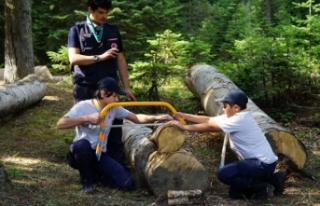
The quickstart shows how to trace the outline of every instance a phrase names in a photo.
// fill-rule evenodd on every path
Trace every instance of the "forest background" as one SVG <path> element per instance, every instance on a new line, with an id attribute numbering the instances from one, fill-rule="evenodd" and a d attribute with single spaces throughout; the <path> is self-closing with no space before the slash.
<path id="1" fill-rule="evenodd" d="M 114 9 L 109 13 L 108 22 L 117 26 L 121 32 L 129 71 L 132 90 L 138 99 L 157 100 L 167 95 L 179 111 L 194 113 L 201 110 L 196 100 L 185 100 L 191 96 L 175 85 L 181 85 L 191 66 L 202 63 L 212 65 L 228 77 L 258 105 L 280 124 L 288 128 L 305 144 L 308 154 L 308 161 L 304 170 L 319 180 L 320 118 L 319 109 L 320 101 L 319 80 L 320 0 L 199 0 L 147 0 L 125 1 L 113 0 Z M 59 99 L 59 103 L 47 99 L 23 112 L 1 119 L 0 130 L 0 154 L 11 178 L 15 184 L 0 188 L 0 205 L 81 205 L 113 205 L 139 205 L 146 205 L 153 201 L 150 196 L 138 191 L 134 193 L 124 193 L 98 188 L 97 198 L 84 197 L 74 191 L 79 189 L 77 174 L 65 164 L 65 155 L 73 135 L 73 130 L 57 131 L 55 125 L 58 118 L 72 106 L 72 85 L 65 86 L 53 83 L 48 83 L 47 98 L 52 97 Z M 47 65 L 52 74 L 70 76 L 70 67 L 67 54 L 67 37 L 69 29 L 74 23 L 85 19 L 87 0 L 30 0 L 32 4 L 32 27 L 34 58 L 35 65 Z M 205 133 L 194 135 L 188 138 L 188 145 L 208 170 L 211 186 L 207 194 L 209 205 L 230 205 L 226 186 L 219 182 L 214 175 L 220 159 L 220 150 L 222 142 Z M 273 197 L 268 203 L 275 205 L 319 205 L 319 181 L 291 178 L 286 183 L 285 197 Z M 5 22 L 9 20 L 0 12 L 0 40 L 0 68 L 4 67 Z M 32 157 L 32 162 L 26 163 L 21 160 L 26 157 Z M 232 203 L 234 205 L 251 205 L 246 202 Z M 3 11 L 4 2 L 0 0 L 0 11 Z M 214 150 L 210 144 L 218 145 L 219 150 Z M 158 92 L 164 85 L 166 89 Z M 20 168 L 24 163 L 26 168 Z"/>
<path id="2" fill-rule="evenodd" d="M 213 65 L 226 75 L 238 86 L 247 93 L 250 98 L 263 107 L 281 107 L 298 99 L 320 98 L 317 93 L 318 85 L 320 26 L 320 1 L 310 0 L 258 0 L 254 1 L 246 0 L 148 0 L 126 1 L 113 0 L 113 10 L 109 13 L 108 22 L 118 26 L 123 36 L 125 55 L 127 60 L 132 82 L 150 85 L 150 96 L 159 85 L 164 85 L 177 77 L 181 79 L 185 76 L 188 69 L 195 64 L 202 63 Z M 69 29 L 75 22 L 85 19 L 86 11 L 86 0 L 72 0 L 68 1 L 50 0 L 32 0 L 32 25 L 35 65 L 47 65 L 53 73 L 70 73 L 70 67 L 67 56 L 67 36 Z M 4 32 L 0 32 L 0 68 L 4 66 Z M 0 12 L 0 31 L 4 31 L 5 16 Z M 3 1 L 0 1 L 0 10 L 3 10 Z M 157 94 L 149 99 L 158 99 Z"/>

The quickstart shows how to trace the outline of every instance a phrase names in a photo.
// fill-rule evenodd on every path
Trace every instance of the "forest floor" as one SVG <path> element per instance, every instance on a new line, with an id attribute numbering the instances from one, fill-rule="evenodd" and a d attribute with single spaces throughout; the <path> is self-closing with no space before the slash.
<path id="1" fill-rule="evenodd" d="M 56 121 L 70 109 L 73 103 L 71 86 L 60 85 L 55 83 L 48 83 L 47 93 L 42 101 L 27 109 L 16 114 L 0 119 L 0 160 L 6 168 L 10 182 L 0 185 L 0 205 L 25 206 L 83 206 L 110 205 L 137 206 L 150 205 L 155 201 L 155 197 L 149 192 L 137 189 L 130 192 L 124 192 L 104 187 L 95 187 L 94 195 L 85 195 L 80 192 L 81 187 L 77 171 L 69 167 L 64 159 L 68 151 L 69 142 L 73 135 L 73 130 L 56 130 Z M 317 122 L 314 118 L 315 112 L 306 113 L 301 110 L 292 113 L 290 121 L 286 122 L 286 126 L 304 143 L 307 149 L 308 159 L 303 172 L 289 170 L 286 161 L 281 161 L 277 168 L 289 171 L 283 196 L 272 196 L 260 205 L 320 205 L 320 182 L 316 179 L 320 178 L 320 131 L 316 125 L 312 124 L 306 125 L 305 122 Z M 205 194 L 205 201 L 199 205 L 252 205 L 248 201 L 244 200 L 235 201 L 230 199 L 227 194 L 228 188 L 217 180 L 215 173 L 219 165 L 221 148 L 223 139 L 214 134 L 206 133 L 189 133 L 185 146 L 194 154 L 207 170 L 209 175 L 208 183 L 209 187 Z M 228 156 L 226 161 L 230 162 L 233 158 Z M 200 112 L 195 110 L 194 114 Z"/>

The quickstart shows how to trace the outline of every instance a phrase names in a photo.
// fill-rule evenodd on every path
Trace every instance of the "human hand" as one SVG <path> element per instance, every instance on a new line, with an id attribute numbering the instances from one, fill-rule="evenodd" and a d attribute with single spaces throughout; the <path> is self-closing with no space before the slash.
<path id="1" fill-rule="evenodd" d="M 129 89 L 125 90 L 125 91 L 127 95 L 128 96 L 126 96 L 128 100 L 132 101 L 136 101 L 136 99 L 134 95 L 133 95 Z"/>
<path id="2" fill-rule="evenodd" d="M 169 122 L 169 125 L 174 125 L 181 129 L 182 130 L 184 130 L 184 124 L 183 124 L 176 120 L 173 120 Z"/>
<path id="3" fill-rule="evenodd" d="M 155 117 L 156 122 L 157 121 L 161 121 L 165 120 L 170 121 L 168 120 L 173 120 L 173 118 L 169 115 L 165 114 L 167 115 L 160 115 Z"/>
<path id="4" fill-rule="evenodd" d="M 118 54 L 119 50 L 116 48 L 112 48 L 108 50 L 99 56 L 100 59 L 103 60 L 107 60 L 112 58 L 116 58 Z"/>
<path id="5" fill-rule="evenodd" d="M 185 119 L 183 117 L 183 113 L 179 112 L 177 112 L 173 114 L 173 116 L 175 119 L 180 121 L 180 119 Z"/>
<path id="6" fill-rule="evenodd" d="M 89 122 L 89 123 L 97 125 L 101 123 L 102 119 L 99 114 L 100 113 L 92 113 L 94 114 L 87 115 L 87 122 Z"/>

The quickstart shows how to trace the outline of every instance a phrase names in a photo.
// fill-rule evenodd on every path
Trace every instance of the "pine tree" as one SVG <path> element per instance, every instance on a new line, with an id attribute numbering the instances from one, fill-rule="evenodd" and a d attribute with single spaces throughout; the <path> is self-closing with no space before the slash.
<path id="1" fill-rule="evenodd" d="M 176 0 L 164 0 L 160 1 L 152 0 L 138 0 L 130 3 L 118 0 L 113 0 L 113 9 L 109 15 L 109 22 L 117 25 L 120 30 L 124 44 L 126 58 L 128 62 L 141 59 L 148 46 L 146 40 L 151 38 L 157 33 L 163 33 L 166 29 L 175 30 L 179 22 L 178 12 L 180 8 Z"/>

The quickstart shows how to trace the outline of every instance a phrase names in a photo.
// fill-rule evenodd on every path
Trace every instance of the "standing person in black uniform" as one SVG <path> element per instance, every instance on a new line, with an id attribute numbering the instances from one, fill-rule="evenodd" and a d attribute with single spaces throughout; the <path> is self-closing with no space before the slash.
<path id="1" fill-rule="evenodd" d="M 118 74 L 124 90 L 126 93 L 129 100 L 136 101 L 135 97 L 131 92 L 129 88 L 127 68 L 127 64 L 123 52 L 123 47 L 120 33 L 116 26 L 106 23 L 108 13 L 112 7 L 112 3 L 111 0 L 88 0 L 88 14 L 85 21 L 78 22 L 70 29 L 68 37 L 68 50 L 69 60 L 72 66 L 74 88 L 73 91 L 73 95 L 75 104 L 80 101 L 87 100 L 92 98 L 97 87 L 96 86 L 98 81 L 106 77 L 111 77 L 119 81 Z M 122 128 L 112 128 L 109 135 L 108 146 L 108 150 L 114 159 L 122 165 L 126 167 L 127 163 L 124 151 L 124 147 L 121 140 L 122 134 Z M 115 119 L 113 123 L 114 125 L 123 123 L 123 120 Z"/>

